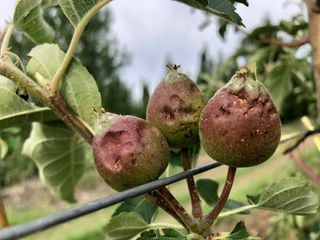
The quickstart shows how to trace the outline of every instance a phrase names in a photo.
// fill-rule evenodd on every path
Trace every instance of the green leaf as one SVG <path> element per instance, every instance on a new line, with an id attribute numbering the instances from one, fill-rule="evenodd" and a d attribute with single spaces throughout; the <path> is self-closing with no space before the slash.
<path id="1" fill-rule="evenodd" d="M 234 23 L 238 25 L 243 25 L 241 17 L 235 12 L 235 8 L 233 4 L 228 0 L 180 0 L 176 0 L 176 1 L 184 3 L 194 8 L 196 8 L 218 16 L 226 20 Z"/>
<path id="2" fill-rule="evenodd" d="M 244 204 L 238 201 L 232 199 L 228 199 L 224 207 L 224 211 L 230 211 L 236 209 L 241 208 L 245 206 Z M 248 214 L 251 212 L 247 210 L 245 211 L 240 212 L 242 213 L 237 213 L 240 214 Z"/>
<path id="3" fill-rule="evenodd" d="M 272 70 L 267 76 L 267 80 L 266 78 L 265 84 L 268 89 L 277 108 L 281 110 L 284 100 L 287 95 L 287 94 L 291 92 L 293 87 L 292 82 L 292 67 L 293 67 L 291 59 L 287 57 L 286 59 L 280 60 L 276 63 L 272 69 Z"/>
<path id="4" fill-rule="evenodd" d="M 53 7 L 58 5 L 58 0 L 42 0 L 41 3 L 42 7 L 44 8 Z"/>
<path id="5" fill-rule="evenodd" d="M 135 212 L 123 212 L 111 218 L 109 222 L 105 227 L 106 239 L 111 240 L 127 240 L 133 237 L 143 231 L 149 228 L 149 226 L 139 214 Z"/>
<path id="6" fill-rule="evenodd" d="M 0 160 L 4 159 L 6 156 L 9 150 L 9 147 L 7 143 L 1 138 L 0 139 Z"/>
<path id="7" fill-rule="evenodd" d="M 140 237 L 136 240 L 187 240 L 187 237 L 181 233 L 173 229 L 162 229 L 161 231 L 159 230 L 151 230 L 141 233 Z"/>
<path id="8" fill-rule="evenodd" d="M 0 75 L 0 94 L 1 98 L 0 107 L 0 129 L 8 128 L 8 127 L 20 125 L 37 121 L 47 121 L 57 119 L 57 117 L 49 108 L 43 107 L 40 108 L 32 105 L 16 94 L 16 87 L 12 81 Z"/>
<path id="9" fill-rule="evenodd" d="M 197 188 L 198 190 L 200 195 L 205 201 L 208 205 L 212 206 L 217 202 L 218 198 L 218 191 L 219 183 L 213 180 L 209 179 L 200 179 L 196 182 Z"/>
<path id="10" fill-rule="evenodd" d="M 135 212 L 139 214 L 147 223 L 151 223 L 152 219 L 154 218 L 157 208 L 157 206 L 145 200 L 143 196 L 140 196 L 135 198 L 129 199 L 121 203 L 117 209 L 115 211 L 112 216 L 114 216 L 118 215 L 123 212 Z"/>
<path id="11" fill-rule="evenodd" d="M 243 221 L 239 221 L 241 222 L 238 222 L 228 237 L 226 237 L 226 239 L 233 240 L 243 240 L 247 239 L 254 240 L 259 240 L 263 238 L 257 237 L 250 236 L 250 235 L 247 230 Z"/>
<path id="12" fill-rule="evenodd" d="M 258 204 L 258 208 L 266 209 L 274 211 L 278 211 L 283 212 L 294 214 L 303 215 L 316 213 L 319 207 L 319 201 L 318 197 L 312 190 L 311 184 L 304 180 L 292 177 L 290 178 L 284 179 L 274 183 L 268 187 L 261 193 L 260 198 Z"/>
<path id="13" fill-rule="evenodd" d="M 247 0 L 233 0 L 236 2 L 241 3 L 247 6 L 249 6 L 249 4 Z"/>
<path id="14" fill-rule="evenodd" d="M 101 96 L 95 81 L 91 74 L 87 70 L 85 67 L 80 64 L 77 60 L 73 60 L 62 82 L 60 89 L 60 94 L 72 110 L 79 115 L 81 119 L 89 125 L 93 131 L 96 121 L 96 115 L 93 109 L 99 109 L 101 106 Z M 31 58 L 27 66 L 27 72 L 37 80 L 43 82 L 48 81 L 52 78 L 62 62 L 65 55 L 63 51 L 55 44 L 44 44 L 34 47 L 29 54 Z M 48 56 L 50 56 L 50 61 L 48 61 Z"/>
<path id="15" fill-rule="evenodd" d="M 88 11 L 97 3 L 102 0 L 58 0 L 60 6 L 67 17 L 74 27 L 76 27 L 81 20 Z"/>
<path id="16" fill-rule="evenodd" d="M 17 4 L 14 15 L 14 19 L 13 21 L 16 27 L 20 28 L 31 40 L 38 44 L 46 42 L 53 42 L 55 34 L 52 28 L 44 19 L 42 15 L 42 11 L 41 0 L 30 0 L 26 1 L 20 0 Z"/>
<path id="17" fill-rule="evenodd" d="M 34 123 L 30 136 L 23 145 L 23 154 L 33 159 L 36 163 L 40 171 L 40 176 L 51 188 L 56 195 L 67 201 L 71 202 L 75 201 L 74 195 L 75 187 L 83 174 L 86 166 L 86 156 L 87 144 L 72 130 L 64 124 L 58 121 L 48 123 L 44 124 Z"/>

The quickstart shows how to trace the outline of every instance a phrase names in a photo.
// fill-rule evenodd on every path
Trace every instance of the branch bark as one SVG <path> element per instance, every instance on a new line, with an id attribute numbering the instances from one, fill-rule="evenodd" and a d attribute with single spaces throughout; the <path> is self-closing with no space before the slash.
<path id="1" fill-rule="evenodd" d="M 68 107 L 61 97 L 57 95 L 55 96 L 49 97 L 49 93 L 38 85 L 18 68 L 14 65 L 4 60 L 0 60 L 0 74 L 8 78 L 14 82 L 18 85 L 22 87 L 28 92 L 40 100 L 44 104 L 52 109 L 54 113 L 81 136 L 90 144 L 92 143 L 93 135 L 83 122 L 71 111 L 68 108 Z"/>
<path id="2" fill-rule="evenodd" d="M 260 38 L 260 40 L 263 44 L 264 43 L 272 45 L 287 47 L 294 48 L 299 47 L 309 42 L 309 37 L 304 37 L 306 38 L 297 39 L 290 41 L 284 41 L 279 39 L 273 38 Z"/>
<path id="3" fill-rule="evenodd" d="M 5 207 L 3 200 L 0 194 L 0 223 L 3 228 L 9 227 L 9 222 L 6 214 Z"/>
<path id="4" fill-rule="evenodd" d="M 300 153 L 297 153 L 296 151 L 290 154 L 290 158 L 292 159 L 295 164 L 300 170 L 302 172 L 307 176 L 309 180 L 317 186 L 320 187 L 320 178 L 306 162 L 298 155 Z"/>
<path id="5" fill-rule="evenodd" d="M 309 23 L 309 35 L 310 41 L 312 48 L 312 60 L 314 77 L 316 85 L 317 107 L 318 113 L 317 122 L 320 123 L 320 16 L 319 12 L 316 11 L 317 5 L 318 7 L 317 1 L 313 0 L 307 0 L 306 2 L 308 11 Z"/>

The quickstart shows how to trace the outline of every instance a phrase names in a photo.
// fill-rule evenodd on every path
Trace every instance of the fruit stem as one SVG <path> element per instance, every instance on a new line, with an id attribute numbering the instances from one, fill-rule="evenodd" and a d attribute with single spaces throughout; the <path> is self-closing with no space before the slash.
<path id="1" fill-rule="evenodd" d="M 2 197 L 0 195 L 0 222 L 2 227 L 4 228 L 9 227 L 9 222 L 6 214 L 5 207 Z"/>
<path id="2" fill-rule="evenodd" d="M 200 219 L 202 218 L 203 214 L 202 208 L 201 206 L 201 202 L 195 183 L 194 177 L 193 176 L 186 178 L 186 179 L 190 196 L 192 205 L 192 214 L 195 218 Z M 191 169 L 191 160 L 189 154 L 188 148 L 181 148 L 180 154 L 184 171 Z"/>
<path id="3" fill-rule="evenodd" d="M 186 229 L 188 229 L 187 227 L 182 220 L 176 213 L 174 210 L 167 201 L 159 192 L 158 190 L 153 190 L 153 191 L 144 195 L 145 199 L 161 208 L 175 219 Z"/>
<path id="4" fill-rule="evenodd" d="M 174 210 L 176 215 L 178 215 L 181 220 L 188 231 L 189 232 L 197 232 L 199 227 L 197 222 L 188 214 L 184 208 L 171 193 L 166 187 L 162 187 L 158 189 L 159 192 L 172 209 Z"/>
<path id="5" fill-rule="evenodd" d="M 227 178 L 220 196 L 216 204 L 212 210 L 209 214 L 205 216 L 204 221 L 210 226 L 212 225 L 218 216 L 219 214 L 223 209 L 225 204 L 228 199 L 231 189 L 232 188 L 236 172 L 236 168 L 232 167 L 228 167 L 228 171 Z"/>

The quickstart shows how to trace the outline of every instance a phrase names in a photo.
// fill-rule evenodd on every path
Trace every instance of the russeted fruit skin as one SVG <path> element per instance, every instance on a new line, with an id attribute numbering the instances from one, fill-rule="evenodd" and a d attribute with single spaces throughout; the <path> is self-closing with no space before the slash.
<path id="1" fill-rule="evenodd" d="M 92 143 L 92 149 L 96 167 L 99 173 L 108 185 L 117 191 L 121 191 L 158 179 L 167 167 L 169 159 L 169 147 L 164 137 L 159 130 L 149 124 L 145 120 L 132 116 L 116 116 L 105 130 L 100 131 L 95 136 Z"/>
<path id="2" fill-rule="evenodd" d="M 201 111 L 207 102 L 207 99 L 197 86 L 187 75 L 178 72 L 176 68 L 171 68 L 164 80 L 157 86 L 150 99 L 147 106 L 146 118 L 148 122 L 159 129 L 167 139 L 170 147 L 175 148 L 180 148 L 189 146 L 193 144 L 199 139 L 198 128 L 198 124 Z"/>
<path id="3" fill-rule="evenodd" d="M 234 167 L 247 167 L 259 164 L 267 160 L 275 151 L 279 143 L 281 132 L 281 122 L 275 106 L 269 94 L 261 82 L 257 81 L 254 73 L 247 69 L 242 69 L 233 76 L 229 83 L 220 89 L 209 101 L 202 112 L 199 124 L 200 139 L 205 151 L 214 159 L 224 164 Z"/>

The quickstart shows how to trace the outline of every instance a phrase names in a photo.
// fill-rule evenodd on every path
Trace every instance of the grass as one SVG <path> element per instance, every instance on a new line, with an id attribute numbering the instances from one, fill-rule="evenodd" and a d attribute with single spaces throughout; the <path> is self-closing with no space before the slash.
<path id="1" fill-rule="evenodd" d="M 286 146 L 284 145 L 279 147 L 278 151 L 272 159 L 261 165 L 251 168 L 239 169 L 236 178 L 234 187 L 231 193 L 231 198 L 246 203 L 246 195 L 254 195 L 260 192 L 266 186 L 275 180 L 283 178 L 296 171 L 296 167 L 288 158 L 284 158 L 281 153 Z M 116 206 L 105 209 L 48 229 L 25 238 L 27 240 L 41 240 L 39 239 L 54 240 L 58 239 L 65 240 L 79 240 L 104 239 L 102 232 L 102 228 L 109 220 Z M 31 204 L 30 208 L 18 211 L 13 209 L 8 210 L 9 219 L 12 224 L 16 224 L 20 223 L 43 216 L 55 211 L 54 207 L 48 211 L 35 208 L 36 204 Z M 88 169 L 80 184 L 83 192 L 89 191 L 98 187 L 102 184 L 101 180 L 94 169 Z M 185 181 L 181 181 L 168 187 L 174 193 L 178 200 L 190 211 L 190 201 Z M 226 167 L 221 167 L 196 176 L 196 179 L 203 178 L 210 178 L 216 180 L 222 185 L 226 176 Z M 283 130 L 284 134 L 303 129 L 302 125 L 298 121 L 284 125 Z M 157 222 L 176 223 L 171 217 L 159 210 Z M 312 151 L 305 151 L 304 158 L 311 160 L 319 157 L 317 151 L 313 149 Z M 203 152 L 200 157 L 200 164 L 211 161 Z M 171 174 L 182 170 L 176 167 L 172 169 Z M 210 207 L 204 204 L 205 211 L 209 211 Z M 97 197 L 92 196 L 91 201 Z"/>

